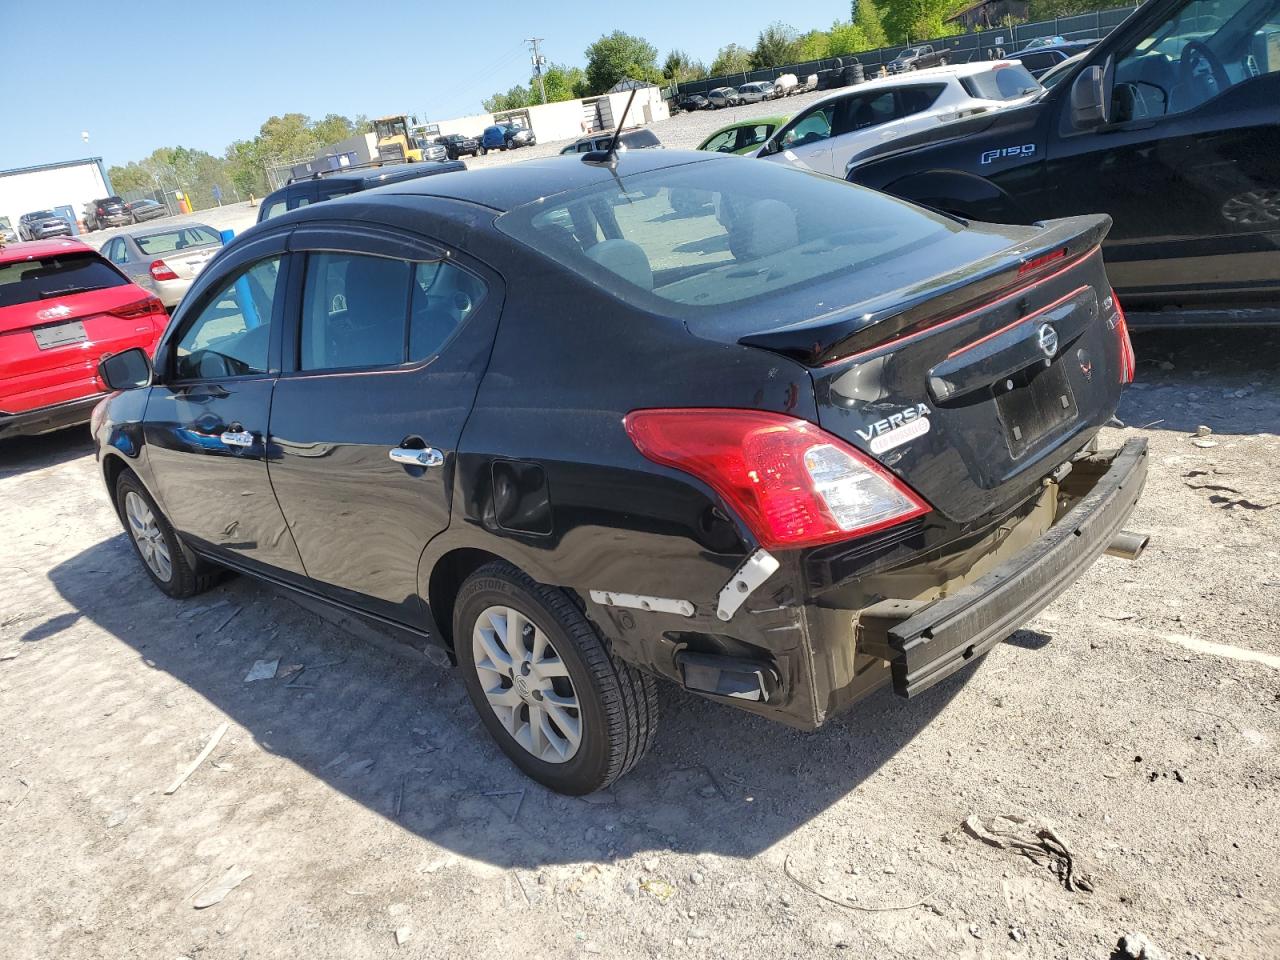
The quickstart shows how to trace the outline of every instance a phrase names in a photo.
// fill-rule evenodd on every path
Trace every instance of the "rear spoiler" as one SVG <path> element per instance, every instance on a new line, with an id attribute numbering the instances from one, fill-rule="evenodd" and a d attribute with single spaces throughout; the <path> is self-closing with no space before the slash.
<path id="1" fill-rule="evenodd" d="M 921 329 L 1025 286 L 1029 286 L 1095 251 L 1107 234 L 1113 221 L 1106 215 L 1090 215 L 1036 223 L 1042 230 L 1036 236 L 976 262 L 962 276 L 953 273 L 929 279 L 906 291 L 905 299 L 900 291 L 799 322 L 739 338 L 738 344 L 768 350 L 816 367 L 890 345 Z"/>

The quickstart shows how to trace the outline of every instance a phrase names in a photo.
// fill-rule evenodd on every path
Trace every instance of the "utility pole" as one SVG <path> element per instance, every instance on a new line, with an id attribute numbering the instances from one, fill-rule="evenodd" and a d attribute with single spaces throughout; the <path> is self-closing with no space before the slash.
<path id="1" fill-rule="evenodd" d="M 524 41 L 532 45 L 532 50 L 531 59 L 535 77 L 539 88 L 542 104 L 547 102 L 542 74 L 543 68 L 546 62 L 546 58 L 541 55 L 539 49 L 539 45 L 544 38 L 528 38 Z"/>

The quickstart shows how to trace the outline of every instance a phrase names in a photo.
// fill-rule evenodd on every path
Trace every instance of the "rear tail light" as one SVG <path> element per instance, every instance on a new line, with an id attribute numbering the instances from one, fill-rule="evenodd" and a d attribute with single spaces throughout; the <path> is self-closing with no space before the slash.
<path id="1" fill-rule="evenodd" d="M 107 311 L 110 315 L 125 319 L 139 319 L 157 313 L 164 313 L 163 303 L 157 297 L 148 297 L 142 300 L 136 301 Z"/>
<path id="2" fill-rule="evenodd" d="M 744 521 L 763 548 L 789 548 L 813 546 L 868 534 L 929 512 L 930 506 L 878 463 L 807 421 L 763 411 L 691 408 L 642 410 L 628 414 L 623 425 L 636 447 L 647 459 L 692 474 L 710 485 Z"/>
<path id="3" fill-rule="evenodd" d="M 1033 258 L 1022 263 L 1018 269 L 1018 276 L 1022 277 L 1029 273 L 1036 272 L 1054 262 L 1065 258 L 1068 252 L 1065 247 Z"/>
<path id="4" fill-rule="evenodd" d="M 98 216 L 102 216 L 106 214 L 104 210 L 100 205 L 96 212 Z"/>
<path id="5" fill-rule="evenodd" d="M 1124 384 L 1133 383 L 1136 373 L 1136 359 L 1124 312 L 1118 297 L 1113 290 L 1111 295 L 1116 311 L 1116 318 L 1114 326 L 1119 339 L 1121 362 L 1121 375 L 1120 382 Z"/>
<path id="6" fill-rule="evenodd" d="M 150 264 L 150 272 L 154 280 L 163 281 L 178 279 L 177 274 L 167 265 L 163 259 L 157 259 Z"/>

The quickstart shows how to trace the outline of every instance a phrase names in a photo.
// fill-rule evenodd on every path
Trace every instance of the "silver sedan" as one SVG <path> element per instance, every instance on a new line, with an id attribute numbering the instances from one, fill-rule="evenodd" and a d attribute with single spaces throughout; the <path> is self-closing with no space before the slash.
<path id="1" fill-rule="evenodd" d="M 208 225 L 190 223 L 161 229 L 138 230 L 113 236 L 102 248 L 103 255 L 136 283 L 155 294 L 168 310 L 178 304 L 202 269 L 222 247 L 223 241 L 218 231 Z"/>

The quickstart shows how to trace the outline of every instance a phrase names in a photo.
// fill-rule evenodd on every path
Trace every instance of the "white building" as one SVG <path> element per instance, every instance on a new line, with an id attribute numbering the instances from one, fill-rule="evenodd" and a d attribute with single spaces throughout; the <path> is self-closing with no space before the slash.
<path id="1" fill-rule="evenodd" d="M 15 232 L 21 214 L 51 209 L 69 219 L 77 233 L 81 232 L 84 204 L 113 194 L 101 157 L 78 159 L 0 171 L 0 218 L 5 218 Z"/>

